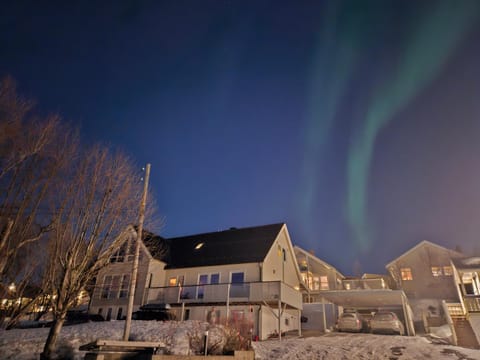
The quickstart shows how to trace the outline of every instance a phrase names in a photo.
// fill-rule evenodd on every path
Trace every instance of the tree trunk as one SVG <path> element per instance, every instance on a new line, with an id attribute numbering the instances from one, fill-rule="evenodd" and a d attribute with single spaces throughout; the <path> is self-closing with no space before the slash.
<path id="1" fill-rule="evenodd" d="M 59 318 L 55 320 L 49 332 L 43 351 L 40 355 L 40 360 L 51 360 L 55 349 L 58 336 L 65 320 L 65 315 L 67 314 L 62 314 Z"/>

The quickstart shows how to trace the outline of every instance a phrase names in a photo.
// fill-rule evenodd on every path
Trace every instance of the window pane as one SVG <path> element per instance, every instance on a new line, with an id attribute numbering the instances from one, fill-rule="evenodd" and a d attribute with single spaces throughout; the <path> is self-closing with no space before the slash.
<path id="1" fill-rule="evenodd" d="M 431 269 L 432 274 L 434 277 L 438 277 L 442 275 L 442 271 L 441 267 L 432 266 Z"/>
<path id="2" fill-rule="evenodd" d="M 244 281 L 244 273 L 242 272 L 238 272 L 236 273 L 232 273 L 231 276 L 231 283 L 243 283 Z"/>
<path id="3" fill-rule="evenodd" d="M 211 279 L 210 283 L 213 284 L 219 284 L 220 275 L 218 273 L 216 274 L 211 274 Z"/>
<path id="4" fill-rule="evenodd" d="M 200 274 L 198 283 L 199 285 L 197 288 L 197 298 L 199 299 L 203 299 L 204 297 L 204 290 L 205 290 L 203 285 L 208 284 L 208 275 L 201 275 Z"/>
<path id="5" fill-rule="evenodd" d="M 401 273 L 401 279 L 405 281 L 409 280 L 413 280 L 412 271 L 411 273 L 411 268 L 402 268 L 400 269 Z"/>
<path id="6" fill-rule="evenodd" d="M 119 298 L 126 298 L 128 294 L 129 286 L 130 275 L 123 275 L 121 287 L 119 294 Z"/>
<path id="7" fill-rule="evenodd" d="M 443 268 L 443 272 L 445 276 L 453 276 L 453 270 L 451 266 L 444 266 Z"/>
<path id="8" fill-rule="evenodd" d="M 112 280 L 112 276 L 105 276 L 101 294 L 101 298 L 105 298 L 104 299 L 108 298 L 108 296 L 110 289 Z"/>
<path id="9" fill-rule="evenodd" d="M 176 277 L 171 277 L 169 280 L 169 286 L 175 286 L 177 285 L 177 281 Z"/>

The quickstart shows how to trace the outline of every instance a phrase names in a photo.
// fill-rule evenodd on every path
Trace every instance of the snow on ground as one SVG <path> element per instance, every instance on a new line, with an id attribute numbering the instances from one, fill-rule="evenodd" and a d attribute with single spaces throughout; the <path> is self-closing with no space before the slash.
<path id="1" fill-rule="evenodd" d="M 255 358 L 259 360 L 281 359 L 326 359 L 330 360 L 351 359 L 362 359 L 411 360 L 415 359 L 464 360 L 480 360 L 480 350 L 475 350 L 445 345 L 433 344 L 424 337 L 409 337 L 363 334 L 330 333 L 323 336 L 303 338 L 289 337 L 281 341 L 273 340 L 253 343 Z M 136 340 L 153 341 L 164 341 L 171 352 L 177 354 L 187 354 L 189 350 L 188 332 L 196 332 L 201 336 L 207 324 L 194 321 L 178 322 L 132 321 L 131 338 Z M 95 340 L 99 338 L 117 340 L 122 338 L 124 324 L 123 320 L 107 322 L 89 323 L 63 327 L 59 342 L 59 355 L 65 359 L 82 359 L 85 353 L 78 351 L 79 346 Z M 38 359 L 49 329 L 28 329 L 0 330 L 0 359 L 12 359 L 25 360 Z"/>

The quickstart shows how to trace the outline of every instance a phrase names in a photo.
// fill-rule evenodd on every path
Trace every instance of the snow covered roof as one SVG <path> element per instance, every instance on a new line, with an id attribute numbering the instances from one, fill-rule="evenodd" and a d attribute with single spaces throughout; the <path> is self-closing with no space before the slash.
<path id="1" fill-rule="evenodd" d="M 403 258 L 425 246 L 432 247 L 446 251 L 450 252 L 454 257 L 459 257 L 464 256 L 463 254 L 454 250 L 449 249 L 439 245 L 426 240 L 423 240 L 415 246 L 411 248 L 401 255 L 386 265 L 387 269 L 394 264 L 394 263 Z"/>

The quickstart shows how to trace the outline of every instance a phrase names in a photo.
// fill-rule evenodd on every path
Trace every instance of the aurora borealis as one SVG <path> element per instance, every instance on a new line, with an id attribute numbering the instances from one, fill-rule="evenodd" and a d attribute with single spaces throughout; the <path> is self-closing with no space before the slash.
<path id="1" fill-rule="evenodd" d="M 82 136 L 90 142 L 105 142 L 122 148 L 142 165 L 152 163 L 151 188 L 165 223 L 160 235 L 171 237 L 286 221 L 292 241 L 348 274 L 357 271 L 382 272 L 384 264 L 423 239 L 452 247 L 459 245 L 480 253 L 478 242 L 480 203 L 480 100 L 480 0 L 404 0 L 248 1 L 190 0 L 168 1 L 104 1 L 101 5 L 89 3 L 58 4 L 7 0 L 0 7 L 0 77 L 8 74 L 17 79 L 19 92 L 36 99 L 41 111 L 61 113 L 70 122 L 80 125 Z"/>

